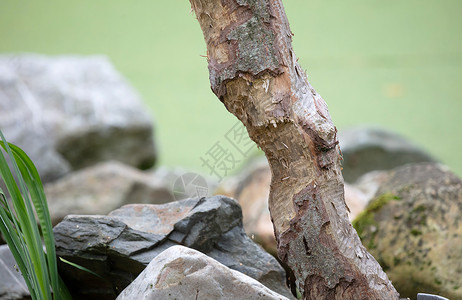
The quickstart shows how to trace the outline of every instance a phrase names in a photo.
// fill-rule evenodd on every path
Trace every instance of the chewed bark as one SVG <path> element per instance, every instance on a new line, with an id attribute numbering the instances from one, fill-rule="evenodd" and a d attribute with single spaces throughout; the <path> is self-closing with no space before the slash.
<path id="1" fill-rule="evenodd" d="M 377 262 L 363 247 L 347 216 L 347 207 L 344 200 L 343 178 L 341 172 L 341 156 L 334 125 L 325 102 L 309 83 L 305 73 L 299 65 L 291 45 L 292 35 L 281 0 L 190 0 L 204 35 L 206 43 L 211 86 L 213 91 L 228 110 L 244 124 L 251 138 L 265 153 L 271 167 L 272 177 L 269 205 L 278 244 L 278 256 L 289 266 L 296 276 L 297 284 L 305 299 L 398 299 L 398 294 Z"/>

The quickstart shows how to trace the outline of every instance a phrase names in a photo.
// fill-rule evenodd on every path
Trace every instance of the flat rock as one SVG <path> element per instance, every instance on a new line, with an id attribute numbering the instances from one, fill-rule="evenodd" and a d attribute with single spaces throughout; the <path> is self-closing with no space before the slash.
<path id="1" fill-rule="evenodd" d="M 44 182 L 52 181 L 74 170 L 93 165 L 100 161 L 116 160 L 132 166 L 144 169 L 153 165 L 156 158 L 156 152 L 153 140 L 153 129 L 152 118 L 141 104 L 140 97 L 128 83 L 114 68 L 105 56 L 59 56 L 55 57 L 31 54 L 0 56 L 0 127 L 8 141 L 21 147 L 33 160 Z"/>
<path id="2" fill-rule="evenodd" d="M 138 276 L 151 261 L 163 251 L 175 245 L 183 245 L 197 250 L 215 259 L 230 268 L 243 273 L 259 281 L 269 288 L 281 294 L 291 295 L 285 284 L 285 272 L 273 256 L 267 253 L 246 235 L 242 226 L 242 215 L 240 207 L 235 200 L 221 196 L 205 198 L 193 198 L 160 205 L 138 204 L 127 205 L 106 215 L 69 215 L 54 228 L 57 251 L 57 255 L 88 268 L 99 274 L 102 279 L 64 264 L 59 265 L 61 273 L 76 298 L 97 299 L 113 299 Z"/>
<path id="3" fill-rule="evenodd" d="M 371 201 L 365 211 L 357 217 L 353 223 L 363 243 L 382 266 L 395 287 L 402 296 L 414 299 L 419 292 L 439 295 L 452 299 L 462 299 L 462 230 L 462 180 L 441 165 L 429 163 L 422 163 L 403 166 L 389 171 L 387 178 L 378 188 L 375 199 Z"/>
<path id="4" fill-rule="evenodd" d="M 24 279 L 18 269 L 14 258 L 8 246 L 6 245 L 1 245 L 0 248 L 0 300 L 23 300 L 30 299 L 30 294 Z"/>
<path id="5" fill-rule="evenodd" d="M 98 164 L 94 166 L 79 170 L 48 184 L 44 187 L 48 202 L 49 209 L 53 224 L 58 224 L 67 214 L 106 214 L 126 204 L 135 203 L 139 203 L 160 204 L 170 202 L 175 200 L 170 187 L 163 179 L 156 176 L 156 173 L 144 172 L 125 164 L 115 161 L 111 161 Z"/>
<path id="6" fill-rule="evenodd" d="M 352 183 L 362 175 L 368 172 L 378 170 L 389 170 L 408 163 L 423 162 L 435 162 L 435 159 L 432 157 L 421 148 L 415 145 L 407 139 L 391 131 L 379 128 L 362 126 L 345 130 L 339 131 L 339 143 L 343 156 L 343 176 L 346 182 Z"/>
<path id="7" fill-rule="evenodd" d="M 246 299 L 250 300 L 265 299 L 283 300 L 287 298 L 274 292 L 252 278 L 227 267 L 215 260 L 195 250 L 181 246 L 173 246 L 163 252 L 153 259 L 141 274 L 118 296 L 116 300 L 149 299 L 220 299 L 225 300 Z"/>

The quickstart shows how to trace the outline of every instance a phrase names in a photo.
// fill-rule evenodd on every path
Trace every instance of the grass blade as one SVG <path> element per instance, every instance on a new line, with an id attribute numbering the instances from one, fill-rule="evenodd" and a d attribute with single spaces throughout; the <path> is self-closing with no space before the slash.
<path id="1" fill-rule="evenodd" d="M 56 257 L 54 236 L 53 234 L 51 220 L 45 195 L 40 177 L 33 163 L 23 150 L 16 146 L 9 144 L 22 173 L 29 190 L 32 202 L 33 202 L 42 231 L 43 239 L 45 244 L 47 256 L 47 260 L 51 284 L 54 291 L 58 291 L 58 275 Z"/>
<path id="2" fill-rule="evenodd" d="M 7 213 L 2 213 L 2 229 L 7 231 L 2 232 L 6 240 L 10 240 L 9 246 L 24 277 L 30 290 L 32 299 L 40 299 L 41 293 L 39 278 L 30 274 L 35 271 L 33 260 L 34 254 L 34 248 L 32 244 L 30 249 L 28 243 L 31 243 L 30 234 L 23 232 L 31 229 L 30 228 L 31 225 L 25 213 L 26 209 L 23 198 L 5 159 L 3 152 L 0 151 L 0 174 L 5 183 L 12 200 L 12 205 L 5 199 L 6 206 L 9 212 L 10 218 L 7 218 Z M 0 132 L 0 136 L 2 140 L 0 144 L 10 157 L 14 165 L 14 159 L 2 133 Z"/>
<path id="3" fill-rule="evenodd" d="M 0 130 L 0 145 L 7 153 L 12 163 L 12 172 L 2 151 L 0 151 L 0 174 L 6 186 L 11 198 L 11 205 L 0 188 L 0 229 L 8 244 L 25 280 L 33 300 L 52 299 L 52 290 L 54 299 L 71 299 L 69 292 L 58 274 L 54 238 L 47 202 L 40 177 L 33 163 L 23 150 L 14 145 L 7 143 Z M 37 218 L 41 228 L 46 251 L 44 253 L 41 237 L 36 219 Z"/>
<path id="4" fill-rule="evenodd" d="M 26 274 L 23 270 L 27 270 L 27 265 L 31 266 L 31 262 L 28 265 L 26 261 L 28 257 L 25 253 L 23 242 L 19 237 L 18 233 L 14 227 L 13 227 L 16 222 L 11 219 L 15 217 L 9 214 L 8 210 L 4 209 L 4 203 L 6 202 L 6 198 L 2 190 L 0 188 L 0 196 L 2 199 L 2 209 L 0 209 L 0 218 L 1 216 L 0 225 L 0 230 L 10 249 L 17 264 L 23 275 Z M 34 288 L 30 280 L 25 280 L 27 286 L 29 290 Z"/>
<path id="5" fill-rule="evenodd" d="M 58 258 L 63 262 L 72 266 L 78 269 L 82 270 L 91 274 L 102 279 L 103 279 L 103 277 L 87 268 L 84 267 L 69 261 L 61 257 Z"/>

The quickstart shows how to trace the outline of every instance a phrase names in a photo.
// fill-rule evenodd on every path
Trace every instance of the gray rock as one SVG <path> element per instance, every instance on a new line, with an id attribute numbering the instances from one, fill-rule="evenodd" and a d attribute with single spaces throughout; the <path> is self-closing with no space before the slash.
<path id="1" fill-rule="evenodd" d="M 407 163 L 424 162 L 435 162 L 434 158 L 420 148 L 401 136 L 387 130 L 371 127 L 359 127 L 339 132 L 339 143 L 343 156 L 343 175 L 346 182 L 352 183 L 362 175 L 368 172 L 376 170 L 389 170 Z"/>
<path id="2" fill-rule="evenodd" d="M 436 295 L 423 293 L 419 293 L 417 296 L 417 300 L 450 300 L 446 298 Z"/>
<path id="3" fill-rule="evenodd" d="M 442 166 L 430 163 L 422 163 L 403 166 L 389 171 L 388 177 L 380 186 L 376 194 L 376 198 L 371 201 L 366 209 L 353 223 L 364 244 L 381 265 L 402 297 L 409 297 L 414 300 L 418 292 L 441 295 L 450 299 L 462 299 L 462 230 L 462 180 Z"/>
<path id="4" fill-rule="evenodd" d="M 94 166 L 77 171 L 55 181 L 45 185 L 45 193 L 47 197 L 49 209 L 53 224 L 56 224 L 69 214 L 106 214 L 126 204 L 135 203 L 143 203 L 158 204 L 170 202 L 174 200 L 170 187 L 164 182 L 162 178 L 157 177 L 155 173 L 144 172 L 127 165 L 115 161 L 111 161 L 98 164 Z"/>
<path id="5" fill-rule="evenodd" d="M 285 285 L 285 272 L 276 260 L 248 237 L 243 230 L 241 209 L 235 200 L 221 196 L 207 198 L 193 198 L 160 205 L 137 204 L 127 205 L 112 212 L 108 216 L 76 215 L 68 216 L 54 228 L 58 255 L 92 270 L 101 275 L 101 279 L 82 271 L 77 270 L 65 264 L 60 264 L 60 271 L 76 298 L 105 299 L 112 299 L 118 294 L 160 253 L 170 247 L 179 244 L 198 250 L 231 268 L 258 280 L 269 288 L 281 294 L 290 296 L 290 292 Z"/>
<path id="6" fill-rule="evenodd" d="M 21 274 L 17 268 L 15 260 L 8 246 L 6 245 L 1 245 L 0 248 L 0 300 L 21 300 L 30 299 L 30 294 L 28 290 L 27 286 Z"/>
<path id="7" fill-rule="evenodd" d="M 163 252 L 153 259 L 146 268 L 117 298 L 117 300 L 148 299 L 218 299 L 226 300 L 245 299 L 274 299 L 282 300 L 287 298 L 272 291 L 254 279 L 236 271 L 232 270 L 213 259 L 195 250 L 181 246 L 173 246 Z"/>
<path id="8" fill-rule="evenodd" d="M 271 179 L 271 171 L 268 163 L 265 157 L 257 157 L 246 162 L 245 166 L 236 176 L 227 178 L 221 182 L 216 191 L 217 194 L 224 194 L 238 200 L 243 212 L 243 222 L 246 233 L 255 241 L 264 247 L 266 251 L 277 256 L 277 248 L 274 233 L 274 229 L 269 210 L 268 203 Z"/>
<path id="9" fill-rule="evenodd" d="M 116 70 L 104 56 L 81 57 L 77 56 L 62 56 L 54 57 L 29 54 L 25 55 L 0 55 L 0 128 L 9 141 L 21 147 L 35 163 L 44 182 L 53 180 L 71 171 L 95 164 L 100 161 L 115 160 L 143 169 L 153 166 L 156 156 L 153 140 L 153 128 L 151 117 L 146 113 L 136 92 Z"/>

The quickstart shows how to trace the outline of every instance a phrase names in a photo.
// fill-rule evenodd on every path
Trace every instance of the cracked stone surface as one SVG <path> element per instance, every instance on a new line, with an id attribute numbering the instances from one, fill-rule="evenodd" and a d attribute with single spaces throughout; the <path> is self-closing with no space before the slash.
<path id="1" fill-rule="evenodd" d="M 236 200 L 222 196 L 216 196 L 205 198 L 192 198 L 161 205 L 141 204 L 126 205 L 106 215 L 69 215 L 54 228 L 58 256 L 81 265 L 97 273 L 102 279 L 63 263 L 59 266 L 65 280 L 76 298 L 97 299 L 113 299 L 140 274 L 155 257 L 165 250 L 175 245 L 181 245 L 195 249 L 203 253 L 230 268 L 245 274 L 259 281 L 277 293 L 290 297 L 290 292 L 285 284 L 285 272 L 276 259 L 251 240 L 246 234 L 242 226 L 242 214 L 241 209 Z"/>
<path id="2" fill-rule="evenodd" d="M 239 272 L 230 269 L 213 259 L 193 249 L 181 246 L 173 246 L 163 252 L 153 259 L 143 272 L 118 296 L 116 300 L 149 299 L 220 299 L 224 300 L 245 299 L 251 300 L 264 299 L 283 300 L 287 298 L 269 289 L 254 279 Z"/>

